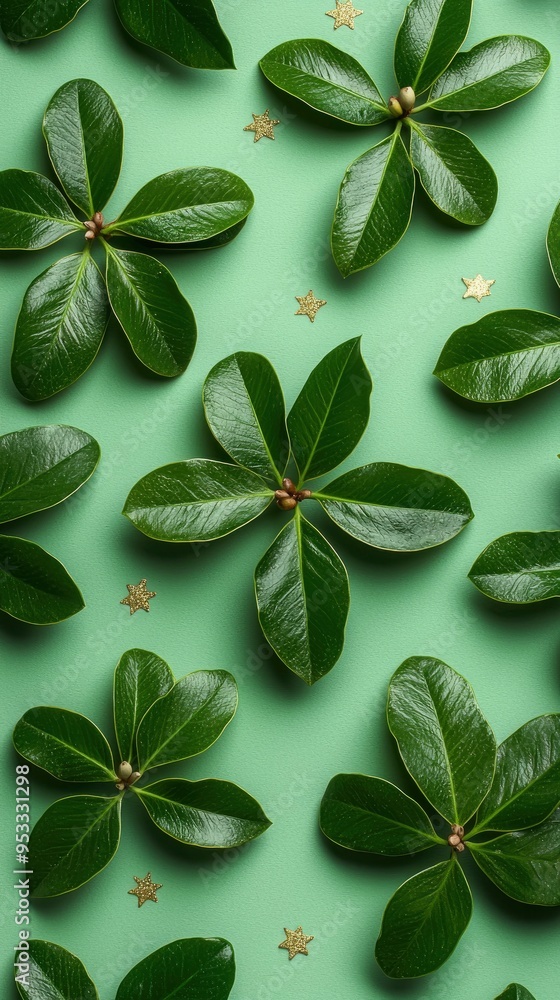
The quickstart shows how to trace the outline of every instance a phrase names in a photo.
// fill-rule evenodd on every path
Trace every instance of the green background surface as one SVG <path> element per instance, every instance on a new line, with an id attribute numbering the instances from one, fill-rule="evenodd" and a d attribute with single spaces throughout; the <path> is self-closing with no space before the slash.
<path id="1" fill-rule="evenodd" d="M 16 932 L 13 920 L 14 767 L 10 729 L 25 710 L 41 702 L 83 711 L 111 735 L 111 674 L 122 651 L 137 645 L 167 658 L 177 676 L 202 667 L 228 668 L 241 687 L 239 713 L 218 744 L 201 757 L 157 774 L 234 779 L 258 797 L 275 824 L 262 838 L 233 855 L 188 851 L 151 829 L 139 802 L 125 801 L 122 848 L 108 869 L 80 891 L 33 907 L 32 934 L 58 942 L 81 956 L 105 1000 L 110 1000 L 127 969 L 160 945 L 181 936 L 223 935 L 235 944 L 238 966 L 234 1000 L 420 997 L 443 1000 L 459 992 L 490 1000 L 512 980 L 522 981 L 541 1000 L 556 997 L 560 911 L 519 906 L 491 887 L 465 858 L 476 900 L 472 924 L 445 969 L 427 980 L 393 984 L 374 966 L 373 947 L 385 902 L 404 878 L 440 858 L 437 852 L 395 862 L 336 853 L 317 829 L 318 804 L 330 776 L 344 770 L 377 774 L 407 785 L 384 721 L 386 689 L 392 672 L 407 655 L 430 653 L 466 674 L 500 740 L 530 717 L 560 709 L 558 604 L 508 610 L 481 597 L 465 577 L 474 558 L 490 540 L 509 530 L 560 528 L 560 391 L 554 387 L 520 403 L 491 409 L 468 406 L 442 389 L 430 372 L 449 333 L 495 308 L 528 307 L 559 313 L 560 298 L 545 257 L 545 232 L 560 192 L 560 16 L 556 0 L 478 0 L 468 44 L 499 33 L 522 32 L 548 44 L 554 63 L 541 88 L 500 111 L 462 117 L 467 130 L 499 174 L 500 194 L 494 217 L 478 231 L 452 227 L 419 196 L 408 236 L 378 267 L 342 282 L 329 256 L 327 232 L 344 167 L 385 132 L 343 128 L 313 120 L 265 85 L 256 63 L 269 48 L 291 37 L 317 36 L 334 42 L 361 59 L 387 97 L 394 90 L 391 46 L 403 12 L 402 0 L 364 0 L 354 31 L 334 29 L 319 0 L 285 0 L 280 4 L 218 0 L 217 8 L 234 45 L 238 72 L 191 72 L 130 41 L 121 31 L 110 0 L 94 0 L 64 32 L 20 50 L 0 43 L 0 166 L 48 171 L 40 127 L 44 107 L 63 81 L 90 75 L 111 93 L 125 121 L 125 156 L 119 188 L 107 210 L 110 217 L 151 177 L 180 165 L 209 164 L 238 172 L 255 191 L 256 207 L 239 239 L 221 251 L 165 254 L 199 321 L 199 344 L 186 375 L 170 382 L 145 376 L 114 322 L 95 366 L 72 388 L 44 403 L 29 405 L 17 395 L 8 373 L 12 334 L 21 298 L 30 280 L 61 254 L 60 245 L 40 254 L 5 255 L 0 261 L 0 379 L 1 433 L 39 423 L 72 423 L 95 435 L 102 447 L 102 464 L 90 483 L 64 506 L 26 520 L 20 531 L 60 556 L 83 588 L 87 609 L 69 622 L 46 629 L 0 620 L 2 680 L 2 972 L 9 977 Z M 344 469 L 378 459 L 431 468 L 454 477 L 470 495 L 477 517 L 454 542 L 424 554 L 393 556 L 360 547 L 330 525 L 329 534 L 349 566 L 352 602 L 344 654 L 332 673 L 310 690 L 269 656 L 257 625 L 252 570 L 283 520 L 275 508 L 255 525 L 196 551 L 145 540 L 119 513 L 132 483 L 161 463 L 220 453 L 203 421 L 200 389 L 212 364 L 236 349 L 261 350 L 277 368 L 291 404 L 307 374 L 328 349 L 358 333 L 375 382 L 370 427 Z M 119 606 L 127 587 L 145 576 L 156 595 L 149 615 Z M 32 772 L 33 820 L 62 792 L 62 786 L 36 770 Z M 139 909 L 127 890 L 149 870 L 162 886 L 159 903 Z M 285 925 L 316 936 L 307 959 L 278 950 Z M 265 107 L 281 121 L 274 144 L 241 131 Z M 462 278 L 480 273 L 496 280 L 491 299 L 462 301 Z M 328 302 L 313 325 L 292 313 L 309 288 Z"/>

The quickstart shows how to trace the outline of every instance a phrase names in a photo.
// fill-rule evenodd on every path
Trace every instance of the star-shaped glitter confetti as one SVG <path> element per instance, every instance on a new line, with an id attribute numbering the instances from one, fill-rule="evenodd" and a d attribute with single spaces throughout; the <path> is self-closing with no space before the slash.
<path id="1" fill-rule="evenodd" d="M 311 322 L 313 323 L 317 314 L 320 309 L 327 304 L 326 300 L 317 299 L 311 289 L 305 297 L 294 296 L 300 305 L 300 307 L 294 315 L 303 315 L 308 316 Z"/>
<path id="2" fill-rule="evenodd" d="M 273 127 L 281 123 L 280 120 L 270 119 L 269 114 L 269 109 L 266 109 L 264 113 L 260 115 L 252 113 L 253 123 L 243 128 L 244 131 L 251 131 L 255 133 L 254 142 L 258 142 L 260 139 L 265 137 L 274 140 L 275 138 Z"/>
<path id="3" fill-rule="evenodd" d="M 129 606 L 131 615 L 141 609 L 150 612 L 149 600 L 156 596 L 156 592 L 151 592 L 146 589 L 147 579 L 142 579 L 138 585 L 127 584 L 128 596 L 120 601 L 121 604 Z"/>
<path id="4" fill-rule="evenodd" d="M 137 888 L 129 890 L 128 894 L 137 896 L 139 908 L 147 901 L 159 902 L 155 891 L 162 888 L 162 884 L 152 883 L 151 874 L 149 871 L 144 878 L 133 877 L 137 884 Z"/>
<path id="5" fill-rule="evenodd" d="M 485 280 L 480 273 L 473 279 L 461 278 L 467 289 L 463 297 L 465 299 L 472 297 L 476 299 L 480 303 L 483 297 L 489 296 L 491 295 L 490 288 L 495 284 L 495 280 Z"/>
<path id="6" fill-rule="evenodd" d="M 291 960 L 298 954 L 308 955 L 307 944 L 315 938 L 312 936 L 308 936 L 304 934 L 301 925 L 294 931 L 284 928 L 286 939 L 277 947 L 289 951 L 289 959 Z"/>
<path id="7" fill-rule="evenodd" d="M 352 0 L 336 0 L 336 9 L 326 12 L 326 15 L 335 19 L 334 30 L 344 26 L 354 29 L 354 19 L 365 12 L 354 7 Z"/>

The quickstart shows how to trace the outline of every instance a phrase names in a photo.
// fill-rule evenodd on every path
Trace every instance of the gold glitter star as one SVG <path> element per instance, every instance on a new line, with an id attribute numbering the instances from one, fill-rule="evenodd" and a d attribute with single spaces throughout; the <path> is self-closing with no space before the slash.
<path id="1" fill-rule="evenodd" d="M 294 931 L 284 928 L 286 938 L 278 947 L 289 951 L 289 959 L 292 960 L 298 954 L 308 955 L 307 944 L 312 941 L 315 937 L 304 935 L 301 925 Z"/>
<path id="2" fill-rule="evenodd" d="M 302 297 L 295 296 L 300 305 L 300 307 L 294 315 L 307 315 L 312 323 L 313 323 L 320 308 L 327 304 L 326 300 L 321 300 L 316 298 L 312 290 L 310 290 L 306 296 Z"/>
<path id="3" fill-rule="evenodd" d="M 149 613 L 150 607 L 148 601 L 156 596 L 156 592 L 151 592 L 146 589 L 147 579 L 142 579 L 138 585 L 133 585 L 127 584 L 128 596 L 120 601 L 121 604 L 129 606 L 131 616 L 138 610 L 142 609 Z"/>
<path id="4" fill-rule="evenodd" d="M 129 890 L 128 893 L 137 896 L 139 909 L 146 901 L 150 900 L 157 903 L 158 899 L 156 895 L 156 890 L 162 888 L 162 884 L 153 883 L 151 879 L 151 874 L 149 871 L 143 879 L 133 876 L 134 880 L 137 884 L 137 888 Z"/>
<path id="5" fill-rule="evenodd" d="M 274 141 L 275 137 L 272 127 L 282 123 L 278 120 L 270 119 L 269 114 L 269 109 L 266 109 L 264 113 L 259 115 L 253 113 L 253 123 L 243 128 L 244 131 L 251 131 L 255 133 L 254 142 L 258 142 L 261 138 L 266 137 Z"/>
<path id="6" fill-rule="evenodd" d="M 336 9 L 326 12 L 326 16 L 329 16 L 335 19 L 334 31 L 342 26 L 347 26 L 354 30 L 354 19 L 365 12 L 354 7 L 352 0 L 336 0 Z"/>
<path id="7" fill-rule="evenodd" d="M 463 297 L 465 299 L 472 297 L 476 299 L 480 303 L 483 297 L 489 296 L 491 295 L 490 288 L 495 284 L 495 280 L 486 280 L 479 273 L 474 279 L 462 278 L 463 282 L 467 288 L 467 290 Z"/>

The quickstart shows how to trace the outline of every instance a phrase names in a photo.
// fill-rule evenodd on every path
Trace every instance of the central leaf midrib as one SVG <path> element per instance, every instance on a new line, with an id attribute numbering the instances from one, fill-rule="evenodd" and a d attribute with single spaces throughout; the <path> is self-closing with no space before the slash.
<path id="1" fill-rule="evenodd" d="M 66 603 L 70 598 L 53 592 L 35 583 L 31 583 L 21 577 L 16 575 L 15 570 L 20 567 L 15 567 L 13 573 L 8 570 L 5 566 L 0 564 L 0 574 L 10 581 L 14 581 L 20 586 L 27 590 L 40 595 L 45 595 L 49 598 Z M 0 539 L 5 538 L 12 540 L 27 542 L 48 556 L 50 555 L 41 546 L 26 539 L 23 539 L 16 536 L 0 534 Z M 50 557 L 58 564 L 60 562 L 53 556 Z"/>
<path id="2" fill-rule="evenodd" d="M 273 473 L 275 473 L 279 482 L 281 481 L 281 474 L 277 467 L 272 455 L 254 404 L 248 385 L 238 365 L 237 364 L 238 371 L 247 391 L 247 395 L 256 424 L 261 436 L 262 442 L 264 446 L 265 452 L 268 457 Z"/>
<path id="3" fill-rule="evenodd" d="M 387 143 L 390 147 L 377 188 L 370 210 L 362 228 L 360 237 L 355 250 L 352 254 L 352 262 L 355 262 L 357 256 L 362 244 L 366 230 L 370 223 L 380 197 L 382 188 L 397 142 L 400 138 L 400 132 L 396 128 L 392 135 L 382 142 Z"/>
<path id="4" fill-rule="evenodd" d="M 447 164 L 439 151 L 435 147 L 430 140 L 426 132 L 415 123 L 412 124 L 417 135 L 420 135 L 422 139 L 443 167 L 447 175 L 454 179 L 459 185 L 461 189 L 468 197 L 472 203 L 479 211 L 483 213 L 483 209 L 477 201 L 471 192 L 461 180 L 458 174 L 453 171 Z M 431 127 L 436 128 L 439 126 L 432 126 Z"/>
<path id="5" fill-rule="evenodd" d="M 351 350 L 347 355 L 341 368 L 336 378 L 330 400 L 325 410 L 324 416 L 320 422 L 320 426 L 315 438 L 313 446 L 304 468 L 300 473 L 299 486 L 303 485 L 307 476 L 314 457 L 316 452 L 327 421 L 333 408 L 335 399 L 341 382 L 346 370 L 349 365 L 354 353 L 354 345 Z"/>
<path id="6" fill-rule="evenodd" d="M 445 843 L 430 832 L 414 827 L 395 819 L 385 816 L 380 812 L 369 810 L 367 808 L 350 803 L 338 798 L 333 798 L 329 800 L 345 807 L 347 806 L 354 811 L 369 817 L 374 817 L 388 822 L 392 825 L 424 837 L 432 841 L 436 844 Z"/>
<path id="7" fill-rule="evenodd" d="M 24 720 L 26 726 L 41 735 L 45 735 L 57 743 L 93 764 L 97 765 L 97 767 L 101 767 L 110 778 L 113 779 L 113 773 L 106 767 L 104 763 L 93 758 L 78 748 L 67 743 L 62 739 L 26 720 Z"/>
<path id="8" fill-rule="evenodd" d="M 489 829 L 488 824 L 494 819 L 507 809 L 529 790 L 548 777 L 549 773 L 559 768 L 559 761 L 557 760 L 550 765 L 525 786 L 520 789 L 505 802 L 495 808 L 495 810 L 484 817 L 480 825 L 477 823 L 475 828 L 471 832 L 470 837 L 480 830 Z M 554 806 L 551 811 L 554 811 Z"/>
<path id="9" fill-rule="evenodd" d="M 436 906 L 450 877 L 453 872 L 453 866 L 459 863 L 453 857 L 448 861 L 443 863 L 447 865 L 445 876 L 442 880 L 436 892 L 432 893 L 432 898 L 428 907 L 424 906 L 421 923 L 420 923 L 412 936 L 407 939 L 407 951 L 414 940 L 415 942 L 418 938 Z"/>
<path id="10" fill-rule="evenodd" d="M 213 498 L 206 500 L 189 500 L 182 502 L 163 504 L 155 504 L 151 506 L 143 506 L 132 508 L 138 512 L 143 511 L 165 510 L 210 504 L 225 503 L 238 500 L 240 501 L 249 500 L 256 498 L 268 498 L 272 494 L 267 492 L 265 493 L 243 494 L 231 496 Z"/>
<path id="11" fill-rule="evenodd" d="M 352 499 L 334 496 L 320 492 L 316 492 L 312 496 L 318 500 L 324 500 L 331 502 L 352 506 L 353 505 L 363 507 L 363 506 L 378 508 L 384 510 L 408 512 L 416 514 L 446 514 L 455 517 L 463 517 L 462 513 L 457 511 L 452 511 L 440 508 L 405 507 L 379 503 L 374 501 Z"/>
<path id="12" fill-rule="evenodd" d="M 125 277 L 127 283 L 142 306 L 145 317 L 149 320 L 152 328 L 152 335 L 161 349 L 161 347 L 165 348 L 169 359 L 175 364 L 180 364 L 180 360 L 175 357 L 161 330 L 157 320 L 147 302 L 140 292 L 138 285 L 134 283 L 125 266 L 122 262 L 118 251 L 112 250 L 111 257 Z"/>
<path id="13" fill-rule="evenodd" d="M 471 89 L 478 86 L 484 85 L 498 77 L 508 72 L 512 69 L 518 70 L 521 67 L 539 57 L 537 52 L 535 54 L 519 62 L 501 69 L 480 80 L 474 81 L 465 86 L 462 86 L 457 89 L 444 94 L 437 95 L 428 101 L 426 106 L 432 106 L 441 100 L 446 100 Z"/>
<path id="14" fill-rule="evenodd" d="M 430 686 L 430 679 L 426 676 L 425 681 L 430 697 L 434 712 L 441 734 L 441 744 L 445 760 L 445 764 L 449 779 L 449 787 L 451 795 L 453 810 L 453 818 L 456 823 L 460 822 L 454 784 L 453 774 L 450 762 L 446 741 L 444 734 L 444 728 L 437 705 Z"/>
<path id="15" fill-rule="evenodd" d="M 208 704 L 214 699 L 225 683 L 225 680 L 221 680 L 220 683 L 189 717 L 187 721 L 183 722 L 178 728 L 172 732 L 166 740 L 161 744 L 156 749 L 149 757 L 143 766 L 143 770 L 147 770 L 151 763 L 182 730 L 191 725 L 193 721 Z"/>
<path id="16" fill-rule="evenodd" d="M 190 810 L 204 816 L 215 817 L 222 817 L 257 826 L 259 825 L 257 820 L 249 819 L 246 817 L 220 811 L 215 811 L 188 803 L 183 803 L 177 800 L 162 795 L 149 790 L 149 788 L 138 789 L 138 794 L 142 797 L 149 797 L 181 809 Z"/>
<path id="17" fill-rule="evenodd" d="M 101 822 L 121 800 L 121 796 L 115 796 L 107 801 L 110 802 L 103 811 L 97 815 L 95 819 L 79 838 L 69 848 L 56 864 L 51 867 L 47 873 L 45 878 L 41 880 L 39 885 L 50 878 L 53 872 L 56 872 L 66 862 L 68 858 L 81 844 L 91 833 L 95 826 Z"/>
<path id="18" fill-rule="evenodd" d="M 533 351 L 541 351 L 550 348 L 560 348 L 560 341 L 553 341 L 542 344 L 532 345 L 525 347 L 520 347 L 510 351 L 504 351 L 500 353 L 464 361 L 447 368 L 436 369 L 437 374 L 445 374 L 467 368 L 469 366 L 481 364 L 485 362 L 492 362 L 504 358 Z"/>
<path id="19" fill-rule="evenodd" d="M 333 88 L 342 92 L 371 104 L 377 110 L 385 113 L 387 109 L 382 105 L 372 99 L 339 84 L 318 76 L 310 72 L 299 67 L 295 67 L 288 63 L 284 62 L 275 62 L 275 65 L 284 69 L 296 70 L 304 76 L 309 78 L 322 84 L 328 83 Z M 309 103 L 303 98 L 304 103 Z"/>
<path id="20" fill-rule="evenodd" d="M 31 484 L 39 483 L 42 479 L 61 467 L 84 451 L 89 447 L 90 441 L 73 452 L 67 455 L 55 464 L 46 469 L 39 474 L 18 483 L 10 489 L 3 493 L 0 493 L 0 503 L 3 503 L 8 497 Z M 28 513 L 35 513 L 39 511 L 31 511 Z M 68 497 L 62 498 L 67 499 Z"/>
<path id="21" fill-rule="evenodd" d="M 243 204 L 239 199 L 231 199 L 227 201 L 206 202 L 194 205 L 186 205 L 157 212 L 150 212 L 149 214 L 125 219 L 119 218 L 113 223 L 106 227 L 106 231 L 114 230 L 151 219 L 163 217 L 186 212 L 190 210 L 198 212 L 203 209 L 219 207 L 223 207 L 241 208 Z M 232 223 L 225 228 L 230 228 L 237 223 Z"/>

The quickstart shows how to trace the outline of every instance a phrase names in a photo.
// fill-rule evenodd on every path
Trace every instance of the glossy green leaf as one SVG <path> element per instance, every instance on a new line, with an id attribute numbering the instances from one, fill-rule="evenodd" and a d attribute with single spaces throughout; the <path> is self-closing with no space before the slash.
<path id="1" fill-rule="evenodd" d="M 33 860 L 33 873 L 30 877 L 32 895 L 37 898 L 54 897 L 75 890 L 90 880 L 107 866 L 117 851 L 120 838 L 120 796 L 103 797 L 90 795 L 77 795 L 59 800 L 49 807 L 34 826 L 29 843 L 30 856 Z"/>
<path id="2" fill-rule="evenodd" d="M 346 570 L 338 555 L 316 528 L 302 516 L 298 507 L 295 515 L 281 531 L 256 567 L 255 584 L 259 619 L 265 637 L 280 659 L 296 674 L 311 685 L 331 670 L 342 652 L 345 628 L 349 607 L 349 584 Z"/>
<path id="3" fill-rule="evenodd" d="M 51 265 L 32 281 L 25 294 L 17 322 L 11 363 L 12 377 L 17 388 L 24 397 L 33 401 L 45 399 L 74 383 L 89 367 L 99 351 L 110 315 L 105 284 L 98 268 L 87 250 L 64 258 Z"/>
<path id="4" fill-rule="evenodd" d="M 166 662 L 155 654 L 142 649 L 135 648 L 129 650 L 122 655 L 116 667 L 114 676 L 113 701 L 115 731 L 121 759 L 132 764 L 136 759 L 136 733 L 141 719 L 154 702 L 168 693 L 175 683 L 172 671 Z"/>
<path id="5" fill-rule="evenodd" d="M 265 510 L 273 498 L 273 493 L 260 478 L 240 467 L 210 460 L 194 459 L 161 467 L 148 474 L 135 485 L 127 498 L 123 512 L 139 530 L 150 537 L 164 541 L 177 542 L 207 541 L 222 537 L 248 523 Z"/>
<path id="6" fill-rule="evenodd" d="M 532 39 L 516 35 L 505 35 L 488 39 L 480 43 L 467 52 L 459 52 L 446 70 L 435 83 L 429 98 L 429 105 L 442 111 L 472 111 L 492 109 L 520 98 L 538 85 L 548 68 L 551 55 L 543 45 Z"/>
<path id="7" fill-rule="evenodd" d="M 356 469 L 343 475 L 313 495 L 322 505 L 327 513 L 339 527 L 362 542 L 379 548 L 397 551 L 416 551 L 444 543 L 461 531 L 473 516 L 468 497 L 454 481 L 442 475 L 391 463 L 374 463 Z"/>
<path id="8" fill-rule="evenodd" d="M 347 169 L 340 188 L 332 226 L 331 243 L 335 263 L 344 277 L 374 265 L 401 240 L 409 226 L 412 211 L 415 183 L 412 165 L 397 127 L 393 133 L 355 160 Z"/>
<path id="9" fill-rule="evenodd" d="M 270 822 L 257 801 L 239 786 L 227 781 L 208 779 L 193 781 L 182 779 L 163 779 L 153 784 L 135 789 L 153 822 L 165 833 L 184 844 L 217 849 L 238 847 L 263 834 L 270 827 Z"/>
<path id="10" fill-rule="evenodd" d="M 560 596 L 560 531 L 544 531 L 540 532 L 516 532 L 504 535 L 490 543 L 475 561 L 469 573 L 469 578 L 481 592 L 497 601 L 516 604 L 531 603 Z"/>
<path id="11" fill-rule="evenodd" d="M 45 770 L 60 780 L 72 782 L 115 782 L 115 767 L 109 744 L 97 726 L 84 716 L 75 712 L 51 706 L 39 706 L 26 712 L 15 726 L 13 740 L 16 751 L 27 760 Z"/>
<path id="12" fill-rule="evenodd" d="M 469 28 L 473 0 L 412 0 L 407 8 L 396 39 L 394 64 L 396 77 L 400 87 L 411 86 L 418 95 L 428 89 L 446 68 L 463 43 Z"/>
<path id="13" fill-rule="evenodd" d="M 498 181 L 493 169 L 468 136 L 454 129 L 428 125 L 420 126 L 412 120 L 411 137 L 411 157 L 425 191 L 439 209 L 463 224 L 474 226 L 483 224 L 492 215 L 498 195 Z"/>
<path id="14" fill-rule="evenodd" d="M 330 781 L 321 803 L 320 822 L 322 832 L 333 842 L 351 850 L 391 856 L 410 855 L 445 842 L 437 836 L 425 811 L 413 800 L 392 783 L 379 778 L 358 774 L 339 774 Z"/>
<path id="15" fill-rule="evenodd" d="M 384 973 L 391 978 L 399 979 L 423 976 L 435 971 L 448 959 L 455 949 L 470 920 L 472 912 L 472 896 L 459 862 L 453 857 L 448 861 L 443 862 L 411 878 L 398 889 L 386 907 L 375 951 L 376 959 Z"/>
<path id="16" fill-rule="evenodd" d="M 31 624 L 44 625 L 54 624 L 65 620 L 83 609 L 84 600 L 76 584 L 61 562 L 36 543 L 13 536 L 0 535 L 0 609 L 15 618 Z"/>
<path id="17" fill-rule="evenodd" d="M 465 678 L 441 661 L 427 657 L 410 657 L 397 669 L 390 682 L 387 711 L 389 728 L 396 740 L 405 766 L 429 802 L 449 823 L 464 825 L 475 812 L 490 789 L 495 769 L 496 751 L 495 738 L 476 701 L 473 690 Z"/>
<path id="18" fill-rule="evenodd" d="M 515 831 L 534 826 L 544 821 L 560 804 L 560 714 L 542 715 L 530 721 L 516 731 L 498 747 L 496 770 L 492 786 L 477 815 L 476 830 Z"/>
<path id="19" fill-rule="evenodd" d="M 231 45 L 220 24 L 212 0 L 115 0 L 115 5 L 120 19 L 125 29 L 136 39 L 169 56 L 184 65 L 195 68 L 222 69 L 235 68 Z"/>
<path id="20" fill-rule="evenodd" d="M 104 208 L 118 181 L 122 162 L 123 124 L 115 105 L 105 90 L 90 79 L 74 79 L 59 88 L 50 101 L 44 116 L 43 131 L 51 161 L 62 186 L 69 199 L 89 217 Z"/>
<path id="21" fill-rule="evenodd" d="M 155 258 L 141 253 L 117 250 L 107 245 L 107 267 L 106 274 L 107 288 L 111 305 L 136 355 L 145 366 L 162 376 L 173 377 L 183 373 L 190 362 L 196 342 L 196 323 L 191 307 L 182 294 L 169 270 Z"/>
<path id="22" fill-rule="evenodd" d="M 370 413 L 371 377 L 361 354 L 359 338 L 354 338 L 338 346 L 328 353 L 312 371 L 288 416 L 288 430 L 294 457 L 300 474 L 300 484 L 327 473 L 342 462 L 355 448 L 367 425 Z"/>
<path id="23" fill-rule="evenodd" d="M 26 1000 L 90 1000 L 98 1000 L 98 993 L 82 962 L 73 954 L 60 946 L 48 941 L 31 939 L 28 943 L 29 953 L 29 972 L 25 980 L 15 981 L 20 996 Z M 14 975 L 18 976 L 17 966 Z"/>
<path id="24" fill-rule="evenodd" d="M 504 992 L 499 995 L 495 1000 L 535 1000 L 534 996 L 524 987 L 514 983 L 509 985 Z"/>
<path id="25" fill-rule="evenodd" d="M 178 940 L 159 949 L 144 959 L 131 970 L 121 983 L 117 992 L 116 1000 L 227 1000 L 235 980 L 235 964 L 232 946 L 222 938 L 193 938 Z"/>
<path id="26" fill-rule="evenodd" d="M 56 505 L 78 490 L 92 475 L 99 461 L 100 451 L 98 443 L 87 433 L 74 427 L 61 425 L 31 427 L 0 436 L 0 522 L 6 522 Z"/>
<path id="27" fill-rule="evenodd" d="M 206 419 L 215 438 L 234 461 L 267 479 L 281 480 L 288 460 L 290 446 L 287 433 L 284 398 L 277 374 L 268 360 L 257 353 L 237 352 L 217 364 L 208 375 L 204 384 L 203 397 Z"/>
<path id="28" fill-rule="evenodd" d="M 556 382 L 560 377 L 560 319 L 548 314 L 525 309 L 511 309 L 488 314 L 475 323 L 456 330 L 447 341 L 440 355 L 434 373 L 443 383 L 463 397 L 478 402 L 500 402 L 516 400 Z"/>
<path id="29" fill-rule="evenodd" d="M 560 202 L 556 207 L 551 220 L 547 235 L 547 250 L 552 271 L 556 281 L 560 286 Z"/>
<path id="30" fill-rule="evenodd" d="M 137 734 L 138 763 L 141 771 L 194 756 L 209 748 L 219 737 L 236 712 L 238 698 L 236 682 L 232 675 L 225 671 L 200 670 L 187 675 L 176 683 L 166 695 L 154 703 L 140 721 Z"/>
<path id="31" fill-rule="evenodd" d="M 89 0 L 59 0 L 55 3 L 49 4 L 42 0 L 2 0 L 0 7 L 0 25 L 7 38 L 12 42 L 19 43 L 43 37 L 61 29 L 74 19 L 81 8 L 86 4 Z"/>
<path id="32" fill-rule="evenodd" d="M 545 906 L 560 906 L 560 810 L 542 824 L 528 830 L 506 833 L 495 839 L 482 843 L 469 842 L 469 846 L 476 862 L 481 869 L 507 896 L 524 903 Z"/>
<path id="33" fill-rule="evenodd" d="M 115 222 L 105 227 L 105 233 L 117 231 L 161 243 L 188 243 L 212 238 L 236 225 L 248 216 L 254 204 L 253 194 L 243 180 L 234 174 L 222 169 L 208 167 L 179 168 L 148 181 L 132 199 Z"/>
<path id="34" fill-rule="evenodd" d="M 176 250 L 180 249 L 188 251 L 194 251 L 212 249 L 218 249 L 226 245 L 235 240 L 248 221 L 248 217 L 244 217 L 240 222 L 210 238 L 182 244 L 171 244 L 170 246 Z"/>
<path id="35" fill-rule="evenodd" d="M 0 250 L 37 250 L 49 246 L 71 233 L 78 231 L 84 232 L 82 224 L 76 219 L 64 197 L 50 180 L 39 173 L 17 169 L 9 169 L 0 172 Z"/>
<path id="36" fill-rule="evenodd" d="M 327 42 L 317 39 L 297 39 L 280 44 L 269 52 L 259 63 L 262 72 L 271 83 L 313 108 L 330 116 L 355 125 L 370 126 L 388 119 L 390 115 L 385 102 L 373 81 L 359 62 L 350 55 Z"/>

